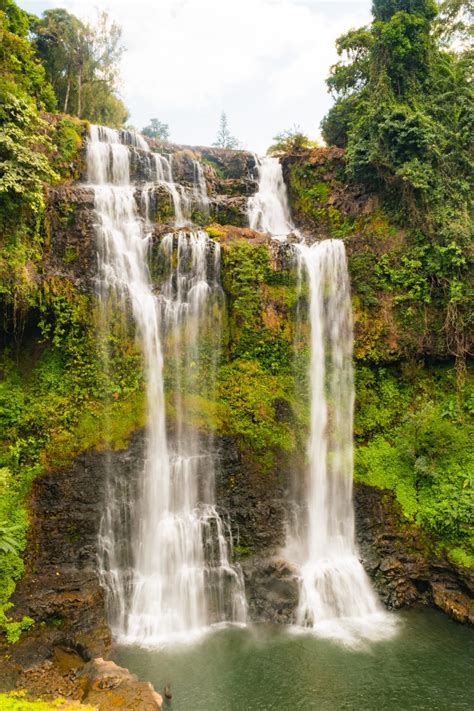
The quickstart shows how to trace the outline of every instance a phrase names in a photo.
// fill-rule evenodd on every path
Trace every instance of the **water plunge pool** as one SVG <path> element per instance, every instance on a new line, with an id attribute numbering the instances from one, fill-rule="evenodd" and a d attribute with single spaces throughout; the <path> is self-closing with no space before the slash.
<path id="1" fill-rule="evenodd" d="M 112 659 L 144 680 L 150 681 L 161 694 L 166 683 L 170 683 L 173 696 L 172 701 L 165 701 L 164 708 L 174 711 L 288 711 L 296 709 L 375 711 L 391 711 L 472 709 L 474 694 L 474 677 L 472 673 L 474 656 L 474 636 L 471 629 L 461 626 L 433 610 L 417 610 L 398 614 L 399 633 L 390 639 L 352 649 L 330 640 L 319 638 L 311 634 L 295 634 L 282 627 L 267 625 L 257 625 L 246 629 L 230 628 L 214 630 L 199 641 L 156 650 L 143 649 L 138 647 L 116 647 Z"/>

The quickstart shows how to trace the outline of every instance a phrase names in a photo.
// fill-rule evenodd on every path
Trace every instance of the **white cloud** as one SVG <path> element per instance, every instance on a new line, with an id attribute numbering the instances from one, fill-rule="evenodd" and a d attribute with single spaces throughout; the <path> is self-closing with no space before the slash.
<path id="1" fill-rule="evenodd" d="M 324 81 L 330 65 L 336 60 L 335 38 L 352 27 L 366 23 L 370 17 L 370 0 L 345 2 L 317 2 L 310 0 L 134 0 L 65 0 L 19 1 L 29 11 L 41 12 L 47 6 L 62 6 L 82 17 L 93 17 L 96 9 L 106 9 L 123 28 L 123 40 L 126 47 L 122 67 L 122 95 L 131 111 L 131 122 L 141 128 L 153 115 L 169 123 L 173 140 L 195 144 L 211 143 L 216 133 L 220 110 L 226 109 L 231 129 L 248 147 L 263 152 L 276 132 L 297 124 L 312 135 L 316 135 L 319 123 L 330 104 Z"/>

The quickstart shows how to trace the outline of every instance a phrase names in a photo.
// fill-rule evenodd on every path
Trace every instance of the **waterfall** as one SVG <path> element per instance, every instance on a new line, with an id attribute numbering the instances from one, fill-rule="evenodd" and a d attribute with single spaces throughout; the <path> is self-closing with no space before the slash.
<path id="1" fill-rule="evenodd" d="M 354 391 L 352 357 L 353 340 L 350 289 L 344 245 L 341 240 L 330 239 L 308 244 L 292 224 L 281 166 L 277 158 L 267 157 L 259 162 L 259 190 L 248 202 L 249 223 L 252 228 L 268 233 L 278 240 L 292 232 L 301 238 L 293 247 L 297 259 L 300 290 L 305 279 L 309 288 L 309 313 L 311 357 L 310 368 L 310 400 L 311 404 L 310 433 L 307 452 L 308 466 L 303 488 L 305 494 L 296 497 L 291 506 L 294 514 L 288 526 L 286 557 L 296 565 L 300 584 L 299 601 L 296 616 L 297 626 L 312 629 L 322 635 L 338 637 L 349 643 L 365 638 L 376 640 L 394 634 L 394 619 L 383 610 L 359 561 L 355 538 L 352 492 L 353 472 L 353 421 Z"/>
<path id="2" fill-rule="evenodd" d="M 300 569 L 300 594 L 296 620 L 298 625 L 313 629 L 321 635 L 338 637 L 352 644 L 360 638 L 380 639 L 393 633 L 393 620 L 382 608 L 359 560 L 355 540 L 352 492 L 353 470 L 353 419 L 354 391 L 352 357 L 352 312 L 349 282 L 344 245 L 341 240 L 329 239 L 310 245 L 303 243 L 296 245 L 301 284 L 305 276 L 309 287 L 309 318 L 311 333 L 310 389 L 311 401 L 310 433 L 308 445 L 308 470 L 303 503 L 298 501 L 296 521 L 289 533 L 288 555 Z"/>
<path id="3" fill-rule="evenodd" d="M 296 233 L 291 221 L 286 185 L 284 181 L 280 161 L 275 157 L 267 156 L 261 159 L 256 158 L 259 177 L 258 190 L 248 201 L 248 216 L 250 229 L 267 233 L 278 239 L 284 239 L 291 233 Z"/>
<path id="4" fill-rule="evenodd" d="M 99 281 L 102 300 L 114 298 L 124 311 L 130 306 L 144 358 L 147 402 L 147 429 L 145 462 L 136 485 L 110 474 L 100 537 L 100 577 L 107 590 L 112 629 L 119 640 L 151 646 L 199 632 L 213 622 L 245 622 L 246 609 L 242 574 L 239 567 L 231 564 L 232 538 L 228 520 L 218 512 L 214 502 L 214 463 L 212 442 L 201 442 L 186 417 L 185 397 L 190 394 L 212 397 L 220 340 L 219 318 L 222 293 L 219 283 L 220 249 L 203 231 L 182 230 L 165 236 L 159 248 L 165 280 L 158 295 L 154 290 L 148 266 L 150 232 L 149 185 L 138 198 L 146 217 L 140 216 L 135 195 L 140 189 L 130 181 L 130 148 L 145 150 L 133 134 L 92 126 L 87 150 L 88 182 L 94 191 L 99 262 Z M 172 366 L 167 376 L 173 381 L 175 396 L 172 436 L 168 436 L 165 409 L 164 376 L 169 357 Z M 173 196 L 172 160 L 152 153 L 157 183 L 166 182 Z M 176 223 L 180 224 L 184 215 L 176 209 Z M 183 203 L 176 200 L 175 209 Z"/>

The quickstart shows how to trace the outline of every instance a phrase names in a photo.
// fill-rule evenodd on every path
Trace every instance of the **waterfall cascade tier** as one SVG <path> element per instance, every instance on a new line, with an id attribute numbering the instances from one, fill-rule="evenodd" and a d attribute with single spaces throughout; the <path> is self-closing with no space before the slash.
<path id="1" fill-rule="evenodd" d="M 275 157 L 267 156 L 261 159 L 256 158 L 259 177 L 258 190 L 248 201 L 249 228 L 272 235 L 276 239 L 284 239 L 291 233 L 297 233 L 291 221 L 286 185 L 284 181 L 280 161 Z"/>
<path id="2" fill-rule="evenodd" d="M 153 185 L 142 186 L 141 193 L 130 179 L 130 158 L 132 149 L 143 150 L 154 169 L 155 183 L 167 186 L 174 203 L 177 228 L 185 222 L 186 206 L 182 193 L 172 180 L 172 159 L 154 154 L 133 134 L 92 126 L 88 146 L 88 182 L 94 189 L 99 259 L 99 284 L 104 305 L 110 298 L 131 310 L 144 357 L 147 392 L 147 435 L 144 467 L 135 481 L 118 481 L 111 471 L 100 539 L 100 574 L 107 590 L 112 628 L 119 640 L 153 646 L 180 635 L 186 637 L 203 629 L 212 622 L 244 622 L 246 611 L 243 578 L 239 567 L 231 564 L 232 538 L 229 523 L 214 504 L 214 462 L 212 442 L 201 442 L 186 419 L 184 396 L 205 387 L 211 395 L 219 350 L 220 332 L 216 313 L 220 312 L 222 293 L 219 284 L 220 248 L 202 231 L 181 230 L 164 236 L 160 246 L 160 258 L 165 276 L 159 294 L 155 293 L 148 267 L 149 239 L 149 201 Z M 165 410 L 164 375 L 167 371 L 175 392 L 173 436 L 168 438 Z M 207 198 L 202 171 L 196 168 L 195 198 L 205 205 Z"/>
<path id="3" fill-rule="evenodd" d="M 287 555 L 300 568 L 300 596 L 297 614 L 297 625 L 312 628 L 320 634 L 338 637 L 350 642 L 361 638 L 380 639 L 393 633 L 394 625 L 392 617 L 383 611 L 359 560 L 355 541 L 352 493 L 353 469 L 353 419 L 354 391 L 352 357 L 352 320 L 350 290 L 344 245 L 341 240 L 326 240 L 310 245 L 302 243 L 296 246 L 301 281 L 306 278 L 309 288 L 309 317 L 311 332 L 310 391 L 311 401 L 310 435 L 308 446 L 308 469 L 303 500 L 296 503 L 297 523 L 290 527 Z"/>
<path id="4" fill-rule="evenodd" d="M 173 153 L 166 155 L 150 151 L 148 144 L 142 136 L 133 132 L 92 125 L 90 129 L 90 140 L 94 145 L 94 149 L 88 152 L 88 181 L 92 187 L 99 185 L 133 185 L 135 190 L 139 192 L 143 214 L 146 218 L 151 215 L 154 198 L 157 190 L 161 189 L 167 192 L 174 211 L 174 223 L 176 227 L 191 227 L 191 219 L 194 212 L 206 217 L 210 212 L 210 203 L 203 168 L 198 160 L 192 159 L 192 178 L 187 185 L 181 185 L 175 182 L 173 174 Z M 130 179 L 134 171 L 141 175 L 142 180 Z"/>

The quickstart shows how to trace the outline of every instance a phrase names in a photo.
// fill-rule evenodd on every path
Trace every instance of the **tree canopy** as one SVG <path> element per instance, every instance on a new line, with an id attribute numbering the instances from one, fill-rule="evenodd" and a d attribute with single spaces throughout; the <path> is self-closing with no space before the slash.
<path id="1" fill-rule="evenodd" d="M 167 141 L 169 138 L 169 125 L 163 122 L 156 118 L 150 118 L 150 124 L 142 129 L 142 134 L 148 137 L 164 141 Z"/>
<path id="2" fill-rule="evenodd" d="M 41 19 L 32 20 L 32 29 L 34 36 L 34 46 L 45 67 L 47 76 L 54 88 L 61 110 L 98 123 L 103 123 L 114 126 L 122 126 L 128 115 L 127 109 L 117 95 L 118 65 L 123 52 L 121 41 L 121 30 L 116 23 L 110 21 L 106 13 L 100 13 L 95 24 L 85 24 L 64 9 L 59 8 L 45 11 Z"/>
<path id="3" fill-rule="evenodd" d="M 332 68 L 327 84 L 335 99 L 334 105 L 322 122 L 322 132 L 327 143 L 346 148 L 348 179 L 363 183 L 381 195 L 383 200 L 399 215 L 401 221 L 419 231 L 423 254 L 423 268 L 434 286 L 439 286 L 444 294 L 447 311 L 447 328 L 454 353 L 462 359 L 464 355 L 464 333 L 471 323 L 473 308 L 468 277 L 473 261 L 471 202 L 473 176 L 472 139 L 474 124 L 472 74 L 474 53 L 466 40 L 472 33 L 473 4 L 471 0 L 448 0 L 439 6 L 432 0 L 373 0 L 373 21 L 370 26 L 348 32 L 337 41 L 337 48 L 342 60 Z"/>

